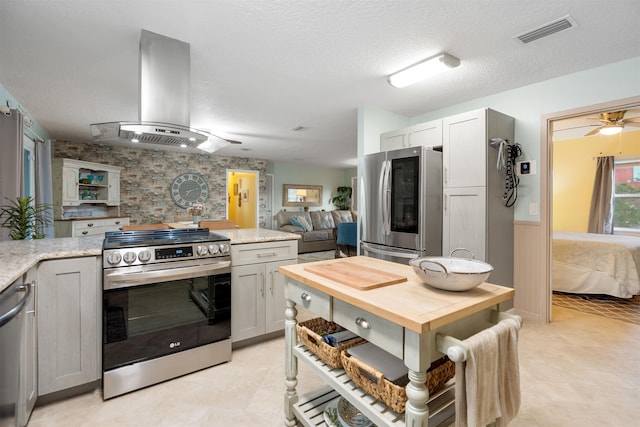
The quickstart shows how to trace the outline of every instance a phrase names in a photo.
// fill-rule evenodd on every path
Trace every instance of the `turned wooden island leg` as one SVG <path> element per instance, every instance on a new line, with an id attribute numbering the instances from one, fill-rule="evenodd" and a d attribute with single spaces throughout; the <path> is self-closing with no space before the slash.
<path id="1" fill-rule="evenodd" d="M 293 354 L 293 350 L 297 342 L 296 327 L 297 310 L 293 301 L 286 299 L 285 320 L 285 384 L 286 390 L 284 398 L 285 426 L 292 427 L 296 425 L 297 421 L 293 412 L 293 406 L 298 400 L 298 396 L 296 391 L 298 370 L 297 359 Z"/>
<path id="2" fill-rule="evenodd" d="M 426 372 L 417 372 L 410 369 L 408 373 L 409 382 L 406 387 L 407 401 L 405 408 L 405 419 L 406 427 L 428 427 L 429 412 L 427 404 L 429 393 L 425 384 L 427 376 Z"/>

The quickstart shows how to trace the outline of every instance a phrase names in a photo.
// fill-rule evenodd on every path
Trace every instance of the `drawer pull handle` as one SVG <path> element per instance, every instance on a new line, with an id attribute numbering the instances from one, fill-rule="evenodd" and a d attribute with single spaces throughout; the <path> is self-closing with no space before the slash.
<path id="1" fill-rule="evenodd" d="M 95 225 L 92 223 L 88 223 L 87 225 L 88 227 L 92 227 Z"/>
<path id="2" fill-rule="evenodd" d="M 256 255 L 260 258 L 265 257 L 270 257 L 277 256 L 277 252 L 272 252 L 268 253 L 259 253 Z"/>
<path id="3" fill-rule="evenodd" d="M 364 329 L 371 329 L 371 326 L 369 322 L 365 319 L 361 317 L 359 317 L 355 319 L 355 322 L 356 324 Z"/>
<path id="4" fill-rule="evenodd" d="M 87 235 L 88 233 L 88 231 L 82 231 L 83 236 L 84 235 Z"/>
<path id="5" fill-rule="evenodd" d="M 305 292 L 304 291 L 301 295 L 301 297 L 302 301 L 309 302 L 311 301 L 311 295 Z"/>
<path id="6" fill-rule="evenodd" d="M 115 224 L 115 225 L 119 225 L 120 223 L 120 221 L 116 221 Z"/>

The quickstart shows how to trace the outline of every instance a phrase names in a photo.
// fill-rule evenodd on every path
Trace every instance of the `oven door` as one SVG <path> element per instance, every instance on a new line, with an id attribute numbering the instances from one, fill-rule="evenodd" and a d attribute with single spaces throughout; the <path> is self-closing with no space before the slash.
<path id="1" fill-rule="evenodd" d="M 103 370 L 105 371 L 227 339 L 231 336 L 231 278 L 229 261 L 207 263 L 186 261 L 165 263 L 151 266 L 104 269 L 103 314 Z"/>

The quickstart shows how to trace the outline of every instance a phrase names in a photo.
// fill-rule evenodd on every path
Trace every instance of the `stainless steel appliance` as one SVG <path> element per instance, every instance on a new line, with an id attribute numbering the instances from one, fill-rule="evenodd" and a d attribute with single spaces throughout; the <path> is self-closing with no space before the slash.
<path id="1" fill-rule="evenodd" d="M 419 146 L 366 155 L 361 158 L 362 184 L 364 191 L 362 196 L 360 242 L 361 254 L 387 260 L 407 264 L 408 260 L 416 257 L 441 255 L 442 247 L 442 152 Z"/>
<path id="2" fill-rule="evenodd" d="M 231 360 L 231 276 L 229 239 L 203 228 L 190 229 L 122 231 L 105 233 L 103 248 L 103 397 L 105 399 Z"/>
<path id="3" fill-rule="evenodd" d="M 24 340 L 26 308 L 32 298 L 31 286 L 14 283 L 0 294 L 0 423 L 1 427 L 13 427 L 26 425 L 31 408 L 25 409 L 26 401 L 26 395 L 21 389 L 27 361 L 22 359 Z"/>

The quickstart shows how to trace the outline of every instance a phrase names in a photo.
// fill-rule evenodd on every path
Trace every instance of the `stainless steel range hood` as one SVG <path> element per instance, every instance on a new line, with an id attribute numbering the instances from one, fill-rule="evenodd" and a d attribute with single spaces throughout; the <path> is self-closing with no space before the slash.
<path id="1" fill-rule="evenodd" d="M 145 30 L 141 30 L 139 68 L 139 121 L 95 123 L 90 125 L 94 140 L 104 142 L 123 142 L 180 147 L 193 147 L 211 153 L 220 149 L 235 141 L 229 141 L 202 130 L 190 128 L 190 44 Z"/>

